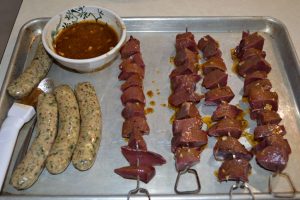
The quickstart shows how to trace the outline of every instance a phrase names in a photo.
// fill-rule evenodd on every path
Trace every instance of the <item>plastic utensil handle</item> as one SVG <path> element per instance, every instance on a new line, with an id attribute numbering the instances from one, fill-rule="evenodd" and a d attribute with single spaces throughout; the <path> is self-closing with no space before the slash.
<path id="1" fill-rule="evenodd" d="M 12 153 L 15 145 L 18 134 L 23 125 L 27 122 L 33 117 L 35 113 L 34 108 L 30 106 L 22 105 L 15 103 L 11 108 L 8 113 L 7 117 L 4 121 L 1 127 L 0 132 L 0 188 L 1 190 L 2 186 L 11 158 Z"/>

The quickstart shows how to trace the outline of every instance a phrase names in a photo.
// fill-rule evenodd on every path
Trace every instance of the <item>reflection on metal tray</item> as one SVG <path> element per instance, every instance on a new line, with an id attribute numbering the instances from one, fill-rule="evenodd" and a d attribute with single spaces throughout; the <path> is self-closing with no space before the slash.
<path id="1" fill-rule="evenodd" d="M 232 103 L 246 107 L 241 98 L 242 80 L 230 70 L 232 65 L 230 50 L 238 44 L 243 30 L 258 31 L 265 39 L 264 49 L 267 53 L 266 59 L 272 64 L 272 70 L 269 76 L 276 92 L 279 94 L 279 111 L 288 134 L 286 136 L 290 143 L 292 151 L 288 165 L 285 170 L 292 178 L 296 188 L 300 188 L 300 168 L 298 156 L 300 152 L 300 122 L 299 117 L 300 95 L 300 67 L 293 47 L 286 29 L 282 24 L 273 18 L 263 17 L 187 17 L 182 18 L 124 18 L 129 34 L 140 39 L 144 61 L 146 65 L 146 74 L 144 84 L 144 92 L 151 91 L 155 94 L 152 98 L 147 96 L 148 107 L 152 107 L 155 111 L 147 116 L 150 128 L 151 137 L 145 137 L 149 148 L 163 155 L 167 159 L 167 164 L 156 168 L 156 176 L 148 185 L 140 185 L 148 189 L 154 199 L 229 199 L 228 192 L 233 182 L 219 183 L 213 172 L 221 165 L 213 158 L 212 149 L 215 142 L 215 138 L 210 138 L 208 146 L 201 155 L 201 161 L 195 168 L 200 176 L 202 189 L 200 193 L 195 195 L 175 195 L 173 188 L 177 174 L 174 165 L 173 155 L 170 150 L 170 143 L 172 134 L 170 120 L 173 111 L 166 106 L 170 90 L 169 73 L 174 67 L 170 61 L 170 57 L 175 55 L 174 43 L 176 34 L 187 29 L 194 33 L 197 40 L 209 33 L 220 42 L 220 46 L 229 74 L 229 84 L 236 95 Z M 117 58 L 108 68 L 98 72 L 86 74 L 80 74 L 65 70 L 56 64 L 53 65 L 48 75 L 54 80 L 56 85 L 66 83 L 72 86 L 81 81 L 90 81 L 95 85 L 98 97 L 101 101 L 104 125 L 103 130 L 103 136 L 97 159 L 93 167 L 85 172 L 79 172 L 70 165 L 66 171 L 58 175 L 50 175 L 45 169 L 39 179 L 31 188 L 21 191 L 15 190 L 9 183 L 11 172 L 30 123 L 26 125 L 20 133 L 0 199 L 63 199 L 70 197 L 77 199 L 125 199 L 128 191 L 135 187 L 136 182 L 124 179 L 113 173 L 114 169 L 127 164 L 126 160 L 121 154 L 120 147 L 126 143 L 121 136 L 121 128 L 123 120 L 120 114 L 122 109 L 120 98 L 120 82 L 117 78 L 119 71 L 118 66 L 121 58 Z M 33 20 L 24 25 L 20 32 L 1 93 L 0 100 L 0 123 L 13 100 L 4 92 L 8 83 L 15 78 L 23 69 L 24 63 L 30 62 L 43 27 L 48 18 Z M 259 167 L 254 159 L 250 162 L 253 168 L 249 183 L 257 199 L 273 199 L 272 195 L 268 194 L 268 180 L 270 173 Z M 201 103 L 197 105 L 203 116 L 212 114 L 215 107 L 206 107 Z M 289 188 L 287 183 L 279 181 L 274 183 L 275 188 L 285 191 Z M 233 196 L 240 199 L 245 199 L 250 197 L 245 193 L 237 191 Z M 249 127 L 252 133 L 255 123 L 250 121 Z M 183 181 L 183 189 L 189 187 L 188 181 Z M 246 140 L 242 138 L 242 142 L 249 147 Z M 149 101 L 155 101 L 155 106 L 150 105 Z M 198 87 L 200 93 L 202 87 Z M 300 197 L 298 192 L 296 197 Z"/>

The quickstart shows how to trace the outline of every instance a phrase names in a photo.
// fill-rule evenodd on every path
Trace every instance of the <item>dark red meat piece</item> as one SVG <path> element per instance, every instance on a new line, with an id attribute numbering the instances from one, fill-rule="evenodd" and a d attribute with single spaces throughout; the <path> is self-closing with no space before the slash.
<path id="1" fill-rule="evenodd" d="M 182 133 L 187 132 L 188 132 L 194 129 L 199 130 L 201 129 L 203 123 L 202 122 L 201 118 L 197 117 L 195 117 L 191 118 L 178 120 L 174 120 L 173 125 L 172 123 L 173 136 L 180 136 Z"/>
<path id="2" fill-rule="evenodd" d="M 123 104 L 124 105 L 125 105 L 129 102 L 134 103 L 139 102 L 137 103 L 145 104 L 145 97 L 142 88 L 138 87 L 131 87 L 127 89 L 126 89 L 121 96 L 121 100 Z"/>
<path id="3" fill-rule="evenodd" d="M 245 146 L 240 143 L 237 138 L 224 136 L 225 137 L 220 138 L 215 145 L 213 150 L 214 156 L 216 160 L 220 160 L 233 159 L 233 158 L 238 159 L 242 159 L 249 160 L 249 162 L 252 158 L 252 153 L 249 152 L 245 147 Z"/>
<path id="4" fill-rule="evenodd" d="M 177 76 L 181 75 L 196 74 L 198 73 L 198 69 L 197 65 L 193 65 L 195 64 L 191 65 L 185 65 L 176 67 L 174 70 L 173 69 L 169 76 L 170 79 L 172 79 Z"/>
<path id="5" fill-rule="evenodd" d="M 223 119 L 219 121 L 215 124 L 211 126 L 208 130 L 208 135 L 211 136 L 217 137 L 224 136 L 229 136 L 237 138 L 241 138 L 240 137 L 242 133 L 242 126 L 240 121 L 239 120 L 227 118 L 223 118 Z"/>
<path id="6" fill-rule="evenodd" d="M 224 102 L 229 102 L 234 98 L 234 94 L 229 86 L 227 86 L 223 87 L 215 88 L 209 91 L 205 94 L 205 105 L 219 105 L 221 102 L 226 101 Z"/>
<path id="7" fill-rule="evenodd" d="M 260 57 L 265 58 L 266 56 L 266 52 L 258 49 L 252 48 L 248 48 L 250 49 L 246 49 L 243 54 L 243 55 L 239 60 L 241 61 L 246 60 L 252 57 Z"/>
<path id="8" fill-rule="evenodd" d="M 270 124 L 266 124 L 268 125 L 263 125 L 257 126 L 254 130 L 254 139 L 257 140 L 261 140 L 269 136 L 274 135 L 278 135 L 282 136 L 286 134 L 286 131 L 284 126 L 282 125 Z"/>
<path id="9" fill-rule="evenodd" d="M 207 35 L 205 36 L 199 40 L 198 44 L 198 48 L 202 51 L 204 58 L 208 59 L 212 57 L 221 57 L 222 54 L 220 50 L 219 49 L 219 45 L 211 36 Z"/>
<path id="10" fill-rule="evenodd" d="M 121 176 L 126 179 L 132 179 L 137 180 L 137 177 L 140 177 L 139 178 L 142 182 L 147 183 L 154 177 L 155 173 L 155 168 L 151 166 L 138 166 L 140 167 L 134 166 L 125 166 L 127 167 L 122 167 L 114 170 L 115 173 Z"/>
<path id="11" fill-rule="evenodd" d="M 275 146 L 268 146 L 261 151 L 256 154 L 256 160 L 259 165 L 268 170 L 275 172 L 280 172 L 284 170 L 287 164 L 288 160 L 289 157 L 287 152 L 283 149 L 279 147 Z"/>
<path id="12" fill-rule="evenodd" d="M 136 166 L 137 164 L 137 157 L 139 160 L 139 165 L 141 166 L 145 165 L 146 166 L 151 166 L 162 165 L 166 163 L 166 160 L 159 154 L 149 151 L 138 150 L 132 149 L 127 146 L 122 146 L 121 149 L 122 153 L 127 160 L 130 164 Z"/>
<path id="13" fill-rule="evenodd" d="M 197 82 L 198 82 L 201 80 L 201 76 L 196 74 L 190 74 L 188 75 L 180 75 L 176 76 L 171 79 L 171 87 L 174 93 L 175 93 L 180 90 L 184 89 L 189 92 L 191 92 L 195 91 Z"/>
<path id="14" fill-rule="evenodd" d="M 269 63 L 262 57 L 250 57 L 249 59 L 239 62 L 238 67 L 238 73 L 239 75 L 244 77 L 248 74 L 252 73 L 255 71 L 263 71 L 267 73 L 268 73 L 271 71 L 271 67 Z"/>
<path id="15" fill-rule="evenodd" d="M 226 86 L 227 84 L 228 74 L 227 74 L 224 72 L 217 69 L 212 71 L 207 74 L 206 75 L 203 80 L 202 85 L 204 87 L 207 89 L 212 89 L 218 87 Z"/>
<path id="16" fill-rule="evenodd" d="M 143 61 L 141 53 L 140 52 L 135 54 L 134 54 L 129 57 L 125 59 L 123 59 L 123 60 L 120 65 L 120 66 L 125 65 L 128 63 L 134 63 L 143 68 L 145 67 L 145 65 Z"/>
<path id="17" fill-rule="evenodd" d="M 176 163 L 175 163 L 177 171 L 182 171 L 186 169 L 191 167 L 199 162 L 200 162 L 200 156 L 201 150 L 198 148 L 180 147 L 181 148 L 177 148 L 175 154 L 175 159 Z"/>
<path id="18" fill-rule="evenodd" d="M 192 51 L 187 48 L 183 48 L 185 49 L 179 49 L 176 53 L 176 55 L 174 61 L 175 65 L 177 66 L 186 65 L 184 64 L 188 62 L 193 63 L 198 63 L 198 54 Z"/>
<path id="19" fill-rule="evenodd" d="M 122 137 L 125 138 L 129 138 L 132 133 L 137 132 L 143 134 L 149 134 L 150 129 L 149 128 L 148 124 L 145 118 L 146 117 L 142 117 L 136 116 L 138 117 L 134 117 L 127 119 L 123 122 L 122 131 Z"/>
<path id="20" fill-rule="evenodd" d="M 267 73 L 263 71 L 255 71 L 251 73 L 246 75 L 245 79 L 244 80 L 244 88 L 250 83 L 254 81 L 261 80 L 267 78 Z"/>
<path id="21" fill-rule="evenodd" d="M 125 62 L 127 63 L 123 63 L 123 65 L 120 65 L 120 68 L 121 72 L 118 77 L 120 81 L 121 80 L 127 80 L 130 76 L 135 75 L 137 75 L 143 78 L 144 78 L 145 71 L 144 68 L 143 68 L 135 63 Z"/>
<path id="22" fill-rule="evenodd" d="M 231 105 L 226 102 L 221 102 L 223 103 L 219 104 L 215 111 L 213 112 L 212 119 L 213 121 L 217 121 L 222 119 L 226 117 L 226 118 L 230 118 L 234 119 L 243 111 L 236 106 L 232 105 Z"/>
<path id="23" fill-rule="evenodd" d="M 137 74 L 134 74 L 130 76 L 121 86 L 121 90 L 124 91 L 130 87 L 138 87 L 143 88 L 143 81 L 142 77 Z"/>
<path id="24" fill-rule="evenodd" d="M 171 145 L 172 146 L 171 149 L 173 153 L 175 152 L 178 147 L 184 147 L 182 146 L 191 147 L 197 147 L 201 148 L 204 145 L 206 145 L 208 140 L 206 132 L 202 130 L 192 129 L 192 130 L 184 132 L 183 132 L 179 135 L 172 138 Z"/>
<path id="25" fill-rule="evenodd" d="M 180 119 L 184 119 L 196 117 L 200 117 L 199 111 L 198 110 L 194 103 L 188 102 L 184 102 L 181 106 L 179 110 L 176 113 L 175 119 L 179 120 Z"/>
<path id="26" fill-rule="evenodd" d="M 138 40 L 135 38 L 131 36 L 130 35 L 130 39 L 122 46 L 120 50 L 121 58 L 124 59 L 125 59 L 133 55 L 133 54 L 140 53 L 140 44 L 139 40 Z"/>
<path id="27" fill-rule="evenodd" d="M 194 36 L 191 32 L 184 32 L 186 33 L 178 34 L 176 36 L 176 41 L 175 48 L 176 46 L 176 51 L 179 51 L 181 49 L 187 48 L 192 51 L 196 53 L 198 53 L 197 45 L 195 41 Z"/>
<path id="28" fill-rule="evenodd" d="M 249 103 L 252 110 L 252 111 L 265 109 L 277 111 L 278 109 L 278 96 L 276 92 L 266 91 L 262 88 L 256 88 L 258 89 L 253 89 L 249 91 Z"/>
<path id="29" fill-rule="evenodd" d="M 264 38 L 261 36 L 256 32 L 255 32 L 251 34 L 243 32 L 243 36 L 242 40 L 241 40 L 239 45 L 236 47 L 235 52 L 236 56 L 239 58 L 243 57 L 244 52 L 248 49 L 253 48 L 260 50 L 264 49 L 263 48 L 264 42 Z"/>
<path id="30" fill-rule="evenodd" d="M 143 104 L 137 103 L 132 103 L 128 102 L 130 103 L 126 103 L 126 105 L 124 109 L 122 111 L 122 115 L 125 119 L 129 119 L 130 118 L 139 116 L 140 117 L 145 117 L 144 106 Z"/>
<path id="31" fill-rule="evenodd" d="M 244 87 L 244 92 L 243 96 L 247 97 L 251 89 L 262 88 L 264 90 L 269 91 L 272 87 L 272 85 L 269 79 L 260 79 L 262 80 L 257 80 L 250 83 Z"/>
<path id="32" fill-rule="evenodd" d="M 260 152 L 264 149 L 269 146 L 274 146 L 283 149 L 289 154 L 291 153 L 291 149 L 289 144 L 287 140 L 282 137 L 281 135 L 277 134 L 273 134 L 273 135 L 266 137 L 260 143 L 254 147 L 253 147 L 252 151 L 256 154 Z"/>
<path id="33" fill-rule="evenodd" d="M 203 74 L 206 75 L 210 72 L 215 70 L 217 69 L 221 71 L 226 71 L 226 66 L 222 58 L 218 57 L 213 57 L 209 59 L 204 63 L 203 63 L 201 67 L 202 67 Z"/>
<path id="34" fill-rule="evenodd" d="M 257 123 L 258 125 L 275 124 L 279 124 L 282 119 L 278 113 L 274 111 L 270 110 L 264 110 L 260 111 L 257 115 Z"/>
<path id="35" fill-rule="evenodd" d="M 249 163 L 249 161 L 242 159 L 232 159 L 230 160 L 225 160 L 220 167 L 218 173 L 218 179 L 220 182 L 225 181 L 237 181 L 248 182 L 248 177 L 251 171 L 251 166 Z"/>
<path id="36" fill-rule="evenodd" d="M 131 134 L 130 133 L 130 137 L 128 143 L 128 147 L 132 149 L 142 150 L 147 151 L 147 146 L 143 138 L 141 133 L 136 131 Z"/>
<path id="37" fill-rule="evenodd" d="M 177 107 L 181 105 L 182 103 L 187 102 L 199 103 L 204 96 L 202 95 L 200 95 L 195 92 L 190 92 L 184 89 L 180 89 L 182 90 L 177 90 L 176 92 L 169 96 L 169 104 L 175 107 Z"/>

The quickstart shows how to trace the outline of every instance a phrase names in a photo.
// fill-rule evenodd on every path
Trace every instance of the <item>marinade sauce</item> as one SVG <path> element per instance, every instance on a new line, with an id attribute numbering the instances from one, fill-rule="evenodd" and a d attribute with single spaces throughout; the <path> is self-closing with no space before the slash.
<path id="1" fill-rule="evenodd" d="M 118 37 L 114 29 L 109 26 L 108 24 L 99 22 L 91 21 L 83 21 L 85 22 L 76 23 L 68 27 L 61 31 L 55 40 L 53 45 L 57 54 L 64 57 L 68 58 L 77 59 L 86 59 L 96 57 L 104 54 L 114 47 L 115 47 L 118 42 Z"/>

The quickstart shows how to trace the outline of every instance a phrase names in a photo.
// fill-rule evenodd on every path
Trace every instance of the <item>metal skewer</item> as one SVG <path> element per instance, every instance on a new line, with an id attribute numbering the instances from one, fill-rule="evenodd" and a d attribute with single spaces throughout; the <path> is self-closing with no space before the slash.
<path id="1" fill-rule="evenodd" d="M 177 194 L 196 194 L 200 192 L 201 190 L 201 185 L 199 177 L 197 171 L 194 169 L 190 169 L 192 168 L 187 167 L 185 170 L 179 171 L 177 176 L 175 184 L 174 189 Z M 194 174 L 197 185 L 197 188 L 195 190 L 187 191 L 182 191 L 178 190 L 179 181 L 181 176 L 185 174 L 188 173 Z"/>
<path id="2" fill-rule="evenodd" d="M 277 173 L 274 173 L 270 174 L 268 183 L 269 193 L 273 195 L 274 197 L 279 198 L 293 198 L 295 195 L 297 191 L 290 177 L 287 173 L 275 172 Z M 278 177 L 282 177 L 286 179 L 291 189 L 291 191 L 289 192 L 274 192 L 273 184 L 272 184 L 276 178 L 280 178 Z"/>
<path id="3" fill-rule="evenodd" d="M 248 194 L 251 196 L 252 200 L 255 200 L 255 197 L 251 189 L 248 184 L 244 182 L 236 181 L 236 183 L 231 186 L 229 193 L 229 197 L 231 197 L 228 199 L 232 200 L 233 196 L 233 191 L 238 189 L 247 190 Z"/>

